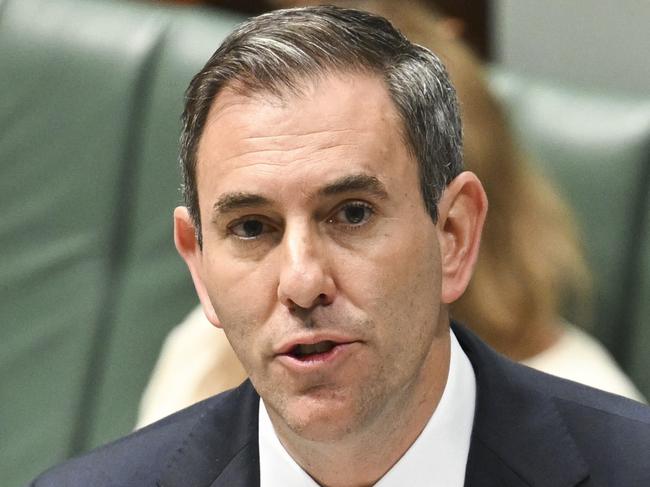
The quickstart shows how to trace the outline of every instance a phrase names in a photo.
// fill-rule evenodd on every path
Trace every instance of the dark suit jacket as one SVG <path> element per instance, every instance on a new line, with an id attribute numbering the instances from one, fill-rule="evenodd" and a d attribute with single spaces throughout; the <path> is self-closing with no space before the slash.
<path id="1" fill-rule="evenodd" d="M 497 487 L 545 486 L 550 487 L 595 486 L 640 487 L 650 486 L 650 408 L 635 402 L 541 373 L 514 363 L 498 355 L 467 330 L 454 324 L 454 330 L 476 373 L 477 385 L 477 405 L 466 474 L 466 486 Z M 78 487 L 148 487 L 230 487 L 259 486 L 258 433 L 258 396 L 248 380 L 238 388 L 206 400 L 86 455 L 51 469 L 32 483 L 33 487 L 55 486 Z"/>

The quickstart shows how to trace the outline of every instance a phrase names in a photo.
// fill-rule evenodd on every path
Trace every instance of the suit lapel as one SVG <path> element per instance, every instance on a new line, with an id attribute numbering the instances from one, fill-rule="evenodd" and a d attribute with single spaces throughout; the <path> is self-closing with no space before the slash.
<path id="1" fill-rule="evenodd" d="M 498 355 L 465 329 L 454 324 L 453 328 L 475 371 L 477 383 L 477 402 L 466 476 L 466 487 L 516 487 L 546 485 L 556 487 L 574 487 L 588 476 L 588 469 L 553 400 L 536 389 L 537 375 L 531 374 L 529 370 Z"/>
<path id="2" fill-rule="evenodd" d="M 214 481 L 210 485 L 210 487 L 259 487 L 260 480 L 259 467 L 259 455 L 257 435 L 254 442 L 250 442 L 236 454 Z"/>
<path id="3" fill-rule="evenodd" d="M 248 380 L 236 389 L 212 398 L 205 411 L 186 437 L 182 441 L 174 454 L 170 459 L 164 474 L 159 483 L 159 487 L 259 487 L 258 418 L 259 398 Z"/>

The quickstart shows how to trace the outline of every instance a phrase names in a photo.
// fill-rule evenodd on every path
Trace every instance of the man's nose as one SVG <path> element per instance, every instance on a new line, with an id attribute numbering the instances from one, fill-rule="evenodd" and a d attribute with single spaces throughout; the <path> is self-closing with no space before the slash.
<path id="1" fill-rule="evenodd" d="M 317 305 L 328 305 L 333 301 L 336 291 L 336 287 L 325 251 L 323 242 L 316 236 L 312 235 L 306 229 L 285 233 L 283 241 L 283 256 L 278 287 L 278 300 L 292 311 L 298 308 L 309 309 Z"/>

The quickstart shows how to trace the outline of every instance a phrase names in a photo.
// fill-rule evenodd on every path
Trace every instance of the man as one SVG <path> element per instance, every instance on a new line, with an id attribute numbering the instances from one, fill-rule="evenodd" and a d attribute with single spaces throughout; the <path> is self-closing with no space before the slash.
<path id="1" fill-rule="evenodd" d="M 278 11 L 247 21 L 226 40 L 188 87 L 181 151 L 186 206 L 175 209 L 175 244 L 188 265 L 206 316 L 215 326 L 222 327 L 251 379 L 242 386 L 171 416 L 128 437 L 43 474 L 33 485 L 294 486 L 531 486 L 650 485 L 650 412 L 642 405 L 529 370 L 499 357 L 463 328 L 450 322 L 448 306 L 465 291 L 476 259 L 487 203 L 481 184 L 473 174 L 462 171 L 461 131 L 454 91 L 439 60 L 430 51 L 410 43 L 379 16 L 331 7 Z"/>

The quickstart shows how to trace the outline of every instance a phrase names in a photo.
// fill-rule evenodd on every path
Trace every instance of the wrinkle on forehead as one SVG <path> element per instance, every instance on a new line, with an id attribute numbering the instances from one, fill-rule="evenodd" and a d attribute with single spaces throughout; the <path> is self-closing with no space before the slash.
<path id="1" fill-rule="evenodd" d="M 236 138 L 238 144 L 217 144 L 199 148 L 200 158 L 203 164 L 209 164 L 216 163 L 229 165 L 234 162 L 237 167 L 243 167 L 262 162 L 270 165 L 297 163 L 306 158 L 310 157 L 328 159 L 336 156 L 336 152 L 348 150 L 347 155 L 354 153 L 356 148 L 361 149 L 365 140 L 372 137 L 372 133 L 369 128 L 352 126 L 343 128 L 325 127 L 321 130 L 314 130 L 296 131 L 294 127 L 286 133 L 281 127 L 282 132 L 276 134 L 270 133 L 267 127 L 258 128 L 243 120 L 241 127 L 241 134 L 236 126 L 230 131 L 231 137 Z M 378 153 L 382 150 L 381 144 L 373 144 Z"/>
<path id="2" fill-rule="evenodd" d="M 299 162 L 303 157 L 293 155 L 300 152 L 309 150 L 311 155 L 318 153 L 336 149 L 340 149 L 344 147 L 355 147 L 357 144 L 345 143 L 335 143 L 333 142 L 313 147 L 301 144 L 295 147 L 274 149 L 264 148 L 254 148 L 220 158 L 220 162 L 227 162 L 252 156 L 262 156 L 266 155 L 270 156 L 283 154 L 287 157 L 291 157 L 292 162 Z M 266 164 L 274 166 L 288 163 L 282 158 L 278 158 L 275 162 L 269 160 L 265 162 L 254 161 L 237 165 L 242 168 L 257 164 Z"/>
<path id="3" fill-rule="evenodd" d="M 322 128 L 298 130 L 288 120 L 285 128 L 283 111 L 289 119 L 294 107 L 284 107 L 279 110 L 275 107 L 264 102 L 252 102 L 259 114 L 268 109 L 269 119 L 263 123 L 256 124 L 257 120 L 243 118 L 239 113 L 243 107 L 250 108 L 251 103 L 241 101 L 230 104 L 227 110 L 219 112 L 208 120 L 198 149 L 199 159 L 206 163 L 217 162 L 227 162 L 242 158 L 258 159 L 266 156 L 286 160 L 299 156 L 301 152 L 320 152 L 358 146 L 363 138 L 371 135 L 370 128 L 362 124 L 355 124 L 346 120 L 334 120 L 329 125 L 327 120 L 322 121 Z M 237 139 L 237 144 L 223 144 L 207 145 L 207 139 L 212 139 L 213 130 L 219 139 Z M 229 125 L 228 134 L 223 132 L 219 123 Z"/>
<path id="4" fill-rule="evenodd" d="M 244 140 L 249 140 L 253 141 L 258 139 L 263 140 L 270 138 L 278 138 L 280 139 L 289 137 L 290 138 L 306 136 L 318 134 L 325 132 L 323 131 L 317 130 L 319 131 L 311 131 L 292 133 L 286 134 L 270 135 L 250 136 L 245 138 Z M 353 129 L 330 129 L 326 132 L 336 133 L 353 132 Z"/>

